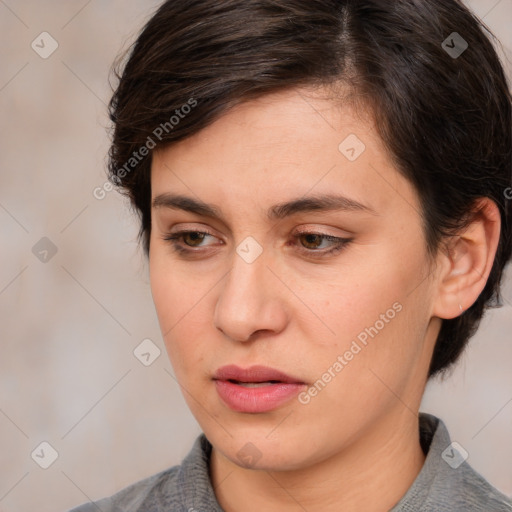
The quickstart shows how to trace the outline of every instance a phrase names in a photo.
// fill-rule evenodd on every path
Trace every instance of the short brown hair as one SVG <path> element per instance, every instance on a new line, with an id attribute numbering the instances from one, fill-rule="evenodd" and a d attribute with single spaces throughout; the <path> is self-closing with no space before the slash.
<path id="1" fill-rule="evenodd" d="M 110 179 L 129 197 L 141 220 L 140 236 L 147 255 L 151 226 L 151 158 L 153 147 L 170 145 L 203 129 L 237 103 L 292 87 L 348 85 L 371 109 L 380 135 L 394 159 L 398 170 L 413 184 L 420 198 L 428 252 L 434 254 L 443 239 L 466 226 L 478 197 L 490 197 L 499 208 L 502 227 L 496 257 L 486 286 L 474 304 L 458 318 L 443 320 L 429 371 L 429 377 L 449 367 L 459 356 L 471 336 L 475 333 L 486 308 L 500 305 L 500 283 L 504 267 L 511 257 L 512 236 L 510 191 L 512 171 L 511 95 L 501 63 L 483 24 L 458 0 L 166 0 L 152 17 L 131 48 L 124 69 L 115 72 L 119 81 L 109 107 L 114 129 L 109 162 Z"/>

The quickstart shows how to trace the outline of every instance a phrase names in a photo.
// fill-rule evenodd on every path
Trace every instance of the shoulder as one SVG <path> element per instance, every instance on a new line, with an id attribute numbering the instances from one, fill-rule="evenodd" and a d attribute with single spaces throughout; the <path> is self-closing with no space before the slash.
<path id="1" fill-rule="evenodd" d="M 453 512 L 512 512 L 512 500 L 496 489 L 466 462 L 467 452 L 457 443 L 452 442 L 445 425 L 440 419 L 428 414 L 420 413 L 420 435 L 422 446 L 427 455 L 423 468 L 411 487 L 401 501 L 392 510 L 398 512 L 413 510 L 420 512 L 426 512 L 442 510 L 449 510 Z"/>
<path id="2" fill-rule="evenodd" d="M 466 491 L 463 497 L 459 492 L 459 500 L 466 506 L 465 510 L 480 510 L 502 512 L 512 512 L 512 500 L 495 488 L 488 482 L 477 472 L 469 465 L 465 463 L 465 467 L 461 474 L 461 487 Z"/>
<path id="3" fill-rule="evenodd" d="M 433 491 L 426 500 L 424 510 L 435 510 L 435 506 L 441 504 L 452 507 L 449 510 L 465 512 L 475 511 L 496 512 L 512 512 L 512 500 L 491 485 L 487 480 L 464 461 L 458 468 L 448 468 L 440 471 L 434 482 Z"/>
<path id="4" fill-rule="evenodd" d="M 209 478 L 208 462 L 211 451 L 211 445 L 203 434 L 196 439 L 190 452 L 180 465 L 175 466 L 129 486 L 111 497 L 82 505 L 69 512 L 120 512 L 162 512 L 170 510 L 178 512 L 187 512 L 191 509 L 221 511 L 215 498 Z"/>
<path id="5" fill-rule="evenodd" d="M 73 509 L 69 512 L 96 512 L 100 510 L 103 512 L 139 512 L 143 503 L 153 500 L 156 494 L 160 494 L 162 489 L 166 490 L 167 494 L 173 495 L 177 489 L 176 481 L 180 470 L 180 466 L 176 466 L 133 484 L 110 497 L 94 502 L 90 502 Z M 156 508 L 155 511 L 160 509 Z"/>

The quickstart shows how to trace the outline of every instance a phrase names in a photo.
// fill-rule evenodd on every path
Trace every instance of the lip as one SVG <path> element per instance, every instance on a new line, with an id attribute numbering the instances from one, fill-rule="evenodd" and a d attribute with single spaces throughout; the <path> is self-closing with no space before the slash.
<path id="1" fill-rule="evenodd" d="M 254 413 L 268 412 L 277 408 L 290 400 L 302 390 L 306 383 L 275 369 L 263 366 L 254 366 L 244 369 L 234 365 L 228 365 L 218 369 L 213 378 L 218 393 L 220 397 L 228 407 L 237 412 Z M 276 381 L 267 385 L 256 387 L 244 387 L 242 383 L 260 383 Z"/>

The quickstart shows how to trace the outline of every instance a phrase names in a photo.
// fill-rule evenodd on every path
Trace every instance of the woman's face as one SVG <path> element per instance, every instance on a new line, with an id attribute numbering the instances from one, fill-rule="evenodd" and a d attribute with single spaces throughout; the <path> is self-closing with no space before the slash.
<path id="1" fill-rule="evenodd" d="M 174 370 L 190 409 L 214 447 L 235 464 L 268 469 L 301 469 L 363 442 L 376 443 L 395 425 L 415 422 L 440 321 L 432 315 L 437 280 L 427 257 L 417 192 L 395 169 L 371 122 L 306 90 L 295 90 L 271 95 L 239 105 L 197 135 L 154 154 L 151 177 L 153 206 L 150 251 L 151 287 L 160 325 Z M 317 208 L 312 201 L 330 195 L 332 208 Z M 196 202 L 206 203 L 213 211 L 188 208 Z M 171 240 L 165 240 L 182 231 L 192 232 Z M 190 199 L 177 205 L 177 195 Z"/>

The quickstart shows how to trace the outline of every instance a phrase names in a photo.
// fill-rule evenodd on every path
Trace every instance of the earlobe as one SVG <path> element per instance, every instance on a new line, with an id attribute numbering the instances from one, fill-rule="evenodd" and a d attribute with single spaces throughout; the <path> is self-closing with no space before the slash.
<path id="1" fill-rule="evenodd" d="M 459 316 L 475 302 L 484 288 L 492 268 L 499 241 L 501 225 L 499 210 L 495 203 L 488 198 L 481 198 L 475 204 L 474 214 L 468 227 L 449 241 L 447 249 L 439 254 L 441 271 L 439 276 L 437 294 L 433 310 L 433 315 L 445 319 L 450 319 Z"/>

